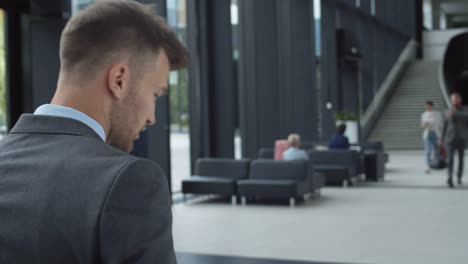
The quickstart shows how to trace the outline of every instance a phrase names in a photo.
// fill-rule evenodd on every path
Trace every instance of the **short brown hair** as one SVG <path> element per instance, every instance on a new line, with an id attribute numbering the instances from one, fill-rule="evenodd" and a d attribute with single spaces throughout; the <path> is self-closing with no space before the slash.
<path id="1" fill-rule="evenodd" d="M 166 52 L 172 70 L 184 67 L 188 64 L 188 52 L 175 34 L 161 17 L 157 16 L 152 8 L 132 0 L 101 0 L 93 4 L 70 19 L 61 35 L 60 52 L 61 68 L 66 71 L 76 71 L 86 74 L 93 74 L 113 57 L 121 52 L 129 52 L 135 62 L 143 58 L 150 52 L 157 54 L 161 49 Z"/>

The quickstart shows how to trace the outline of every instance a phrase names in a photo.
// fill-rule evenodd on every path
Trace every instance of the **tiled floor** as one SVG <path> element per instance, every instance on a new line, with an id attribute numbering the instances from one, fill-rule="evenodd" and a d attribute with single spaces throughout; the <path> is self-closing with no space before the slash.
<path id="1" fill-rule="evenodd" d="M 346 189 L 336 188 L 325 188 L 320 199 L 306 201 L 292 209 L 286 205 L 263 204 L 249 204 L 245 206 L 231 206 L 229 202 L 217 201 L 205 201 L 174 206 L 174 238 L 176 251 L 221 255 L 295 260 L 352 263 L 448 263 L 468 263 L 468 185 L 449 190 L 445 185 L 445 171 L 439 171 L 428 174 L 424 174 L 423 157 L 422 152 L 392 152 L 385 182 L 366 184 Z"/>

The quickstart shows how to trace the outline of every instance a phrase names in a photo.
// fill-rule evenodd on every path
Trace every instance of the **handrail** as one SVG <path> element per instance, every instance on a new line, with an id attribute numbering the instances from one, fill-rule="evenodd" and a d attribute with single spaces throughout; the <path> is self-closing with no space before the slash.
<path id="1" fill-rule="evenodd" d="M 446 83 L 443 74 L 443 61 L 442 61 L 439 66 L 438 76 L 439 82 L 439 86 L 442 92 L 444 98 L 445 106 L 448 107 L 451 105 L 450 99 L 448 93 Z"/>
<path id="2" fill-rule="evenodd" d="M 383 82 L 369 105 L 360 119 L 361 134 L 361 138 L 365 140 L 369 136 L 370 132 L 381 113 L 390 95 L 393 91 L 398 81 L 406 68 L 408 62 L 412 60 L 416 57 L 416 52 L 418 44 L 415 40 L 410 40 L 405 47 L 397 60 Z"/>

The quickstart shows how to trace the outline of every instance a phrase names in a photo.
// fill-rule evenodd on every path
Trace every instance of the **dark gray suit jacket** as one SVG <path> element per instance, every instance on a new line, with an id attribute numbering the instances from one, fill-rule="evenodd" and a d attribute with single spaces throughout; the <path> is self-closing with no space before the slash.
<path id="1" fill-rule="evenodd" d="M 172 218 L 168 185 L 164 174 L 154 162 L 129 155 L 108 145 L 88 126 L 76 120 L 58 117 L 30 115 L 23 115 L 9 134 L 0 141 L 0 263 L 30 264 L 35 263 L 87 264 L 102 263 L 176 263 L 172 237 Z"/>
<path id="2" fill-rule="evenodd" d="M 446 111 L 445 116 L 444 125 L 441 137 L 444 143 L 449 145 L 455 142 L 466 144 L 468 141 L 468 107 L 462 107 L 456 111 L 452 117 L 449 117 L 449 113 L 450 109 Z"/>

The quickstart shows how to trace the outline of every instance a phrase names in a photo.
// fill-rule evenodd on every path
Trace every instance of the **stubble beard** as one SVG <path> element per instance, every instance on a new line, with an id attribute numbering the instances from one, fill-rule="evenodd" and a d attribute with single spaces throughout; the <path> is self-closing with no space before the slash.
<path id="1" fill-rule="evenodd" d="M 129 95 L 129 97 L 114 107 L 110 118 L 111 128 L 107 142 L 114 147 L 123 151 L 129 153 L 133 150 L 133 144 L 135 140 L 133 133 L 134 128 L 130 119 L 132 113 L 135 107 L 134 102 L 134 98 L 130 98 L 134 95 Z"/>

